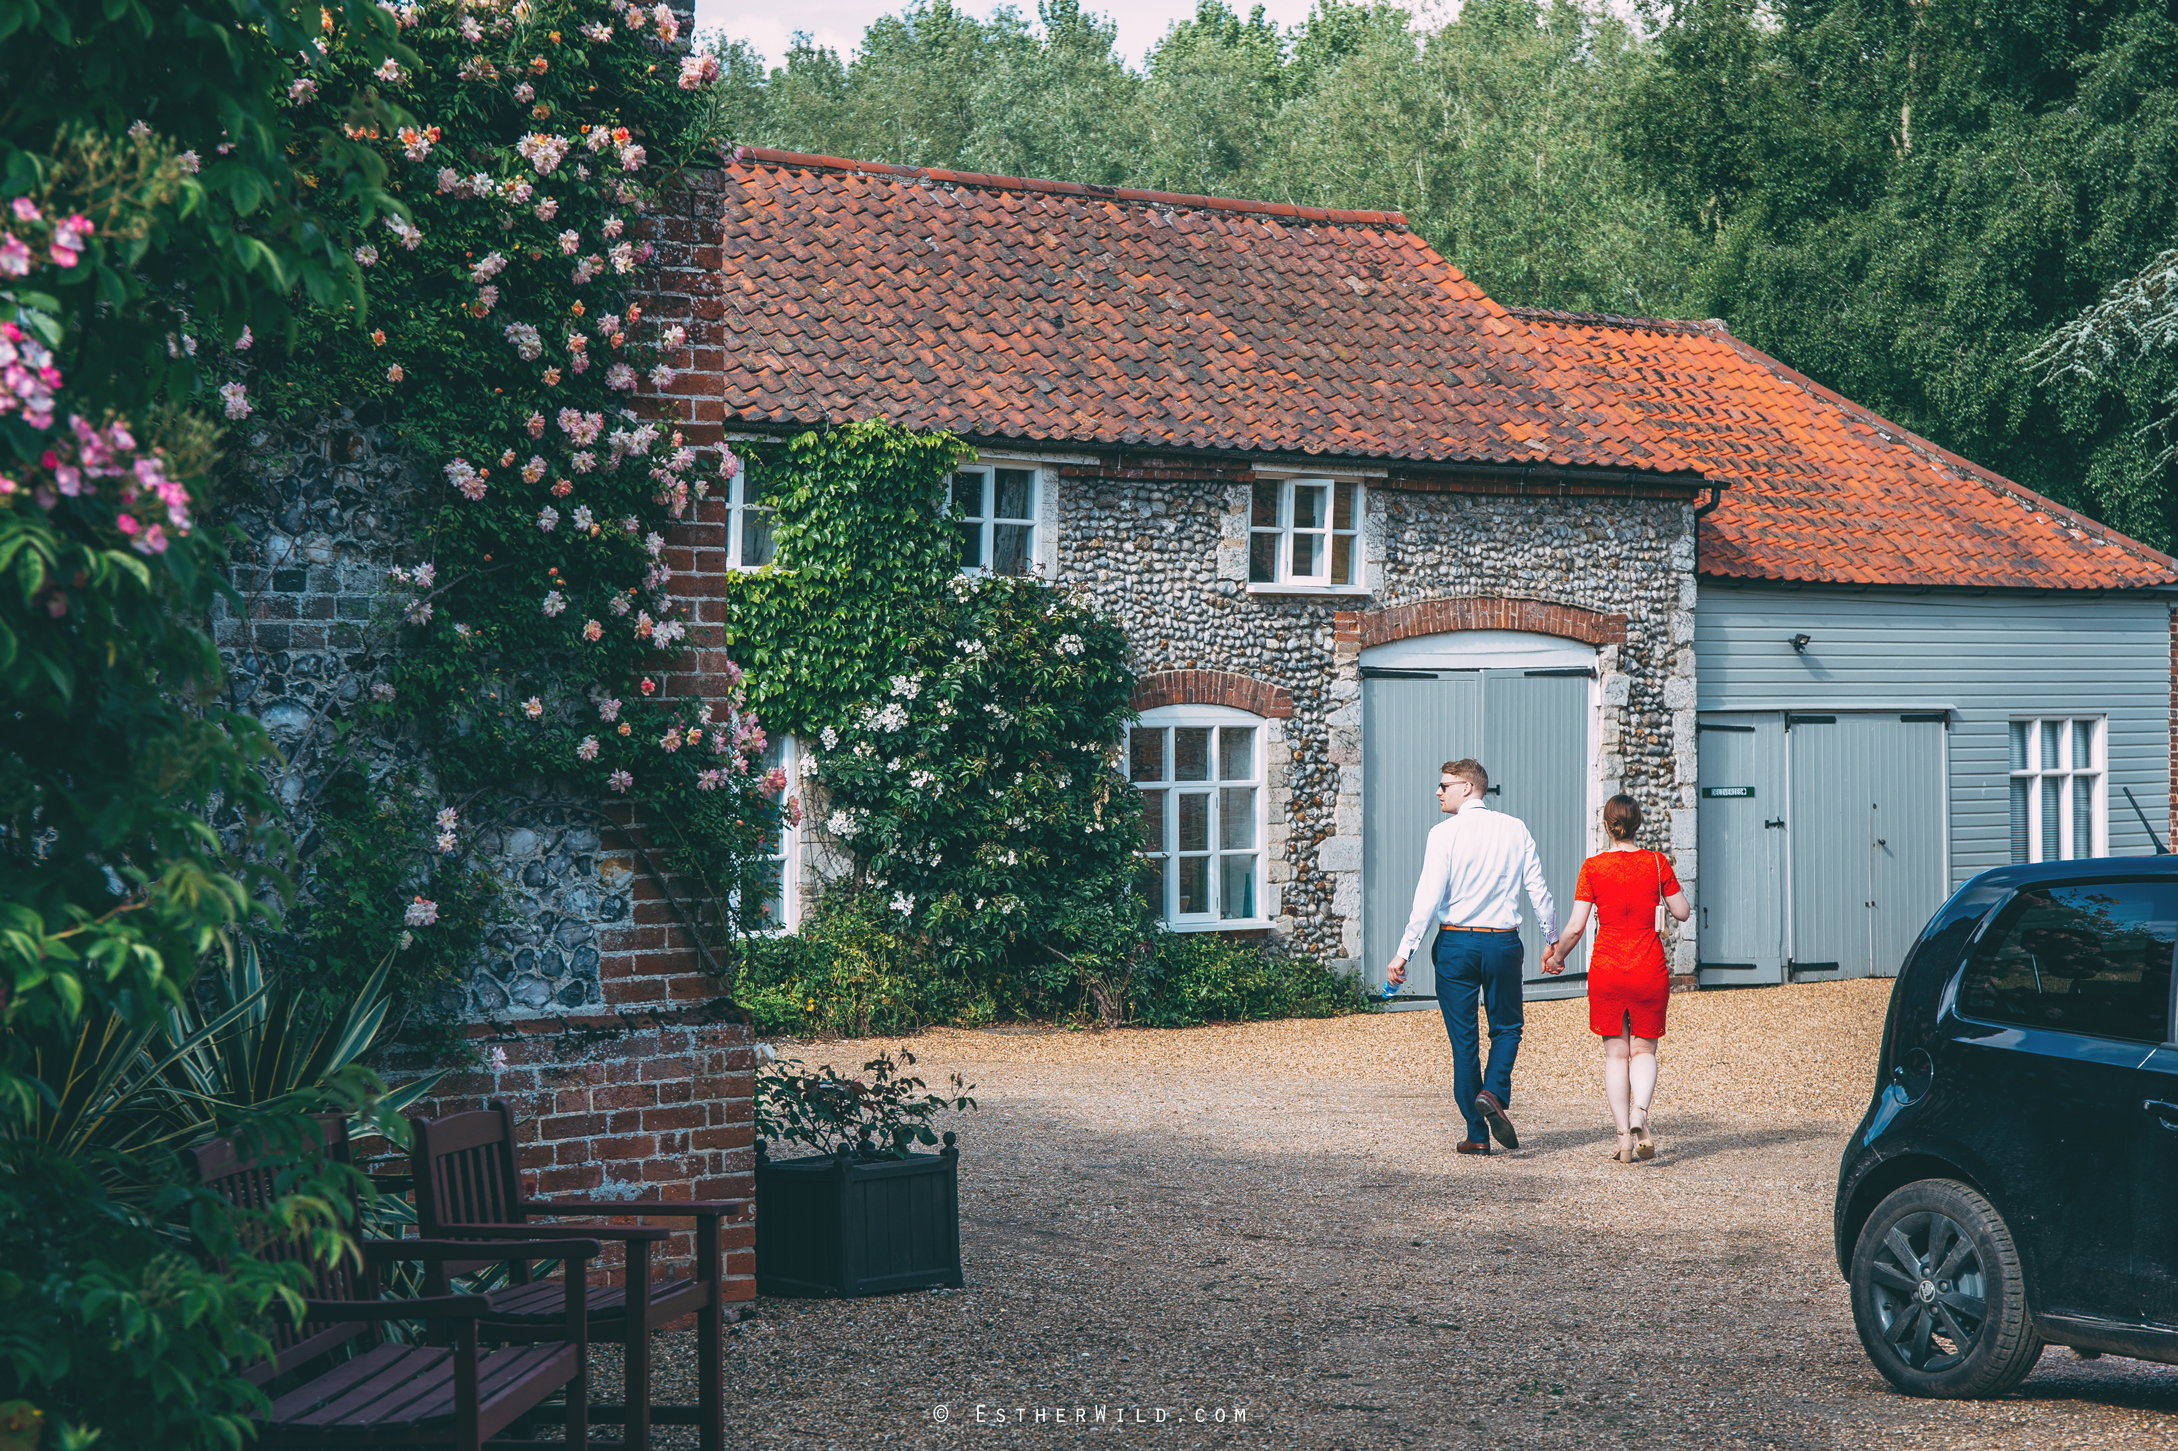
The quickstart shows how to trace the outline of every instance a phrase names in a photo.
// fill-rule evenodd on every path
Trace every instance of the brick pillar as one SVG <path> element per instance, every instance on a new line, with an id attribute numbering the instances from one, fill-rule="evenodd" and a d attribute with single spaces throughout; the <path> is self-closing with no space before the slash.
<path id="1" fill-rule="evenodd" d="M 603 1015 L 547 1025 L 523 1024 L 511 1038 L 477 1041 L 487 1062 L 475 1072 L 448 1077 L 418 1113 L 437 1115 L 481 1108 L 494 1099 L 506 1100 L 517 1117 L 518 1160 L 525 1194 L 615 1200 L 749 1198 L 753 1192 L 753 1049 L 744 1023 L 676 1022 L 663 1013 L 628 1020 Z M 723 1229 L 727 1300 L 754 1299 L 753 1226 L 745 1219 Z M 694 1259 L 693 1231 L 685 1221 L 673 1224 L 674 1237 L 654 1250 L 654 1264 L 683 1271 Z M 623 999 L 637 992 L 631 981 L 671 990 L 691 983 L 715 995 L 716 987 L 699 972 L 621 978 Z M 617 1282 L 621 1256 L 610 1249 L 603 1278 Z M 613 953 L 631 961 L 642 953 Z"/>

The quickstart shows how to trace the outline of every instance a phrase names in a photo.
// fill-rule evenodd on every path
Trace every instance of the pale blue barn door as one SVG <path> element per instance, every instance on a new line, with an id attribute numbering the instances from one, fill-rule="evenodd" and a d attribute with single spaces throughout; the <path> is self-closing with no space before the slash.
<path id="1" fill-rule="evenodd" d="M 1875 976 L 1896 976 L 1906 954 L 1946 895 L 1946 716 L 1938 713 L 1871 714 L 1870 915 L 1871 946 L 1870 969 Z"/>
<path id="2" fill-rule="evenodd" d="M 1442 763 L 1468 756 L 1484 757 L 1481 671 L 1460 672 L 1387 674 L 1362 681 L 1364 761 L 1363 899 L 1364 975 L 1368 983 L 1382 985 L 1385 966 L 1397 950 L 1420 874 L 1427 834 L 1442 818 L 1434 793 Z M 1426 934 L 1403 993 L 1426 997 L 1434 992 L 1427 956 L 1432 942 Z"/>
<path id="3" fill-rule="evenodd" d="M 1570 905 L 1587 844 L 1589 672 L 1484 671 L 1484 762 L 1496 790 L 1488 805 L 1523 820 L 1533 837 L 1561 928 Z M 1524 906 L 1521 935 L 1525 951 L 1523 965 L 1531 996 L 1561 996 L 1585 990 L 1586 945 L 1559 978 L 1546 977 L 1540 972 L 1544 942 L 1532 914 Z"/>
<path id="4" fill-rule="evenodd" d="M 1705 714 L 1699 721 L 1698 877 L 1696 887 L 1699 978 L 1703 985 L 1778 984 L 1785 976 L 1785 883 L 1787 808 L 1785 789 L 1783 717 L 1774 713 Z"/>
<path id="5" fill-rule="evenodd" d="M 1589 784 L 1589 672 L 1492 670 L 1465 671 L 1369 671 L 1363 679 L 1364 798 L 1363 923 L 1366 981 L 1379 984 L 1406 924 L 1421 867 L 1427 832 L 1442 819 L 1433 795 L 1442 763 L 1471 755 L 1482 762 L 1493 780 L 1488 805 L 1521 818 L 1533 836 L 1562 925 L 1586 846 Z M 1585 953 L 1575 959 L 1562 979 L 1540 976 L 1542 940 L 1524 907 L 1522 936 L 1531 995 L 1557 996 L 1584 990 Z M 1425 962 L 1411 965 L 1407 994 L 1428 995 L 1433 990 Z"/>
<path id="6" fill-rule="evenodd" d="M 1896 975 L 1908 947 L 1944 896 L 1944 717 L 1939 714 L 1787 714 L 1792 797 L 1788 820 L 1791 889 L 1789 973 L 1796 977 Z"/>

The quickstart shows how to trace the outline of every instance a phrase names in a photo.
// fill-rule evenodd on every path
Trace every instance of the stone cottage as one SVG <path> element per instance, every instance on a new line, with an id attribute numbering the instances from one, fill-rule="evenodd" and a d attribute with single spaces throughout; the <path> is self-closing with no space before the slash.
<path id="1" fill-rule="evenodd" d="M 1440 761 L 1472 754 L 1492 770 L 1494 803 L 1528 820 L 1561 896 L 1597 838 L 1601 801 L 1620 789 L 1637 796 L 1695 877 L 1695 512 L 1717 490 L 1698 466 L 1653 444 L 1636 413 L 1609 393 L 1554 381 L 1529 332 L 1392 215 L 992 178 L 746 149 L 694 185 L 683 247 L 666 249 L 662 289 L 684 291 L 699 326 L 677 423 L 754 438 L 868 416 L 959 433 L 977 452 L 951 482 L 966 569 L 1037 574 L 1083 593 L 1128 629 L 1142 683 L 1126 757 L 1164 873 L 1164 913 L 1174 929 L 1274 933 L 1327 962 L 1379 973 L 1405 920 Z M 757 567 L 768 557 L 762 519 L 738 493 L 728 503 L 728 567 Z"/>

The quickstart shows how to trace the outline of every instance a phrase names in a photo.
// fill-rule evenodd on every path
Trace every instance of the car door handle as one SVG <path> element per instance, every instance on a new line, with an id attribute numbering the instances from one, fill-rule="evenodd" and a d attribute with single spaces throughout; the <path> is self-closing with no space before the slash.
<path id="1" fill-rule="evenodd" d="M 2155 1116 L 2163 1129 L 2178 1134 L 2178 1104 L 2165 1101 L 2147 1100 L 2142 1103 L 2142 1110 Z"/>

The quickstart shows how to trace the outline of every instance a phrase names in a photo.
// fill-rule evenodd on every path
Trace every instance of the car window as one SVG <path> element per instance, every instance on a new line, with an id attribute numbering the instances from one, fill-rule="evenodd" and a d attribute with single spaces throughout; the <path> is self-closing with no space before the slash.
<path id="1" fill-rule="evenodd" d="M 2123 881 L 2023 888 L 1984 936 L 1961 983 L 1961 1012 L 1978 1020 L 2150 1043 L 2166 1041 L 2174 945 L 2178 940 L 2178 881 Z"/>

